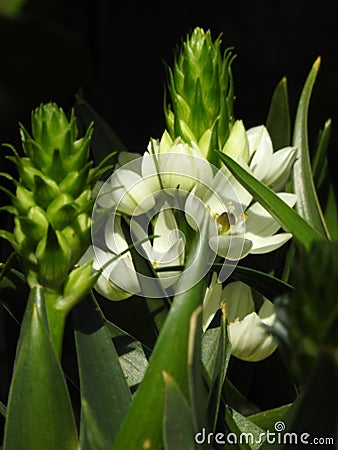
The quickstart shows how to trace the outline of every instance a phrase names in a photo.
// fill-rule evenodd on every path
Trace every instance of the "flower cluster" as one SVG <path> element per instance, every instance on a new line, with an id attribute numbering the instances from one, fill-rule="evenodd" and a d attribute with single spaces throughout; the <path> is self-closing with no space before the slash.
<path id="1" fill-rule="evenodd" d="M 294 207 L 296 196 L 283 190 L 289 178 L 296 152 L 295 147 L 287 147 L 274 151 L 268 129 L 262 125 L 245 130 L 242 120 L 234 120 L 231 66 L 232 56 L 228 50 L 223 57 L 220 52 L 220 40 L 212 43 L 210 35 L 197 28 L 186 42 L 169 75 L 169 90 L 172 108 L 168 102 L 165 111 L 168 130 L 164 131 L 161 139 L 150 139 L 147 150 L 141 155 L 122 153 L 115 171 L 101 189 L 95 208 L 97 218 L 106 213 L 106 218 L 83 260 L 94 258 L 94 267 L 105 268 L 97 284 L 98 291 L 107 298 L 118 300 L 143 292 L 130 247 L 133 242 L 141 242 L 142 255 L 152 266 L 164 290 L 173 287 L 184 267 L 193 236 L 200 228 L 207 209 L 211 225 L 208 242 L 215 259 L 236 262 L 250 254 L 263 254 L 276 250 L 293 236 L 288 232 L 279 232 L 280 224 L 258 203 L 253 201 L 252 195 L 239 183 L 217 156 L 216 150 L 222 151 L 235 160 L 248 172 L 274 191 L 289 206 Z M 248 360 L 256 360 L 268 356 L 276 347 L 270 336 L 257 326 L 267 312 L 273 317 L 273 307 L 266 298 L 257 315 L 254 311 L 250 290 L 238 284 L 231 284 L 222 291 L 227 298 L 228 318 L 233 324 L 229 328 L 232 341 L 236 341 L 243 330 L 250 329 L 248 336 L 259 336 L 251 341 L 255 348 L 233 344 L 234 354 Z M 208 324 L 218 310 L 222 299 L 210 285 L 205 304 L 208 314 Z M 240 310 L 241 314 L 237 315 L 231 312 Z M 219 278 L 218 285 L 226 280 Z"/>

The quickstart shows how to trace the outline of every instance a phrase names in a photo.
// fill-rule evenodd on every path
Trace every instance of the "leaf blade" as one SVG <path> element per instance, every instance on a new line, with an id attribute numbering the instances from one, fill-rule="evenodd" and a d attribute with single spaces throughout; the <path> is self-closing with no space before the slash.
<path id="1" fill-rule="evenodd" d="M 279 222 L 282 228 L 289 231 L 293 234 L 295 240 L 298 245 L 308 251 L 310 250 L 311 243 L 315 240 L 322 239 L 324 238 L 294 210 L 287 205 L 270 189 L 264 185 L 250 174 L 237 163 L 222 152 L 217 152 L 220 158 L 231 172 L 240 182 L 267 211 Z"/>
<path id="2" fill-rule="evenodd" d="M 293 181 L 294 191 L 297 196 L 297 203 L 296 208 L 300 215 L 320 233 L 323 237 L 327 237 L 327 231 L 323 220 L 323 216 L 315 188 L 312 172 L 309 152 L 307 123 L 308 119 L 308 113 L 310 98 L 320 65 L 320 58 L 317 58 L 311 69 L 303 88 L 296 113 L 293 136 L 293 144 L 297 149 L 297 157 L 293 167 Z"/>
<path id="3" fill-rule="evenodd" d="M 63 374 L 44 324 L 44 320 L 41 316 L 40 306 L 43 299 L 43 293 L 41 285 L 32 289 L 22 327 L 7 409 L 7 417 L 5 427 L 4 450 L 43 450 L 47 449 L 56 450 L 62 448 L 66 450 L 76 450 L 78 446 L 77 432 L 71 404 Z"/>

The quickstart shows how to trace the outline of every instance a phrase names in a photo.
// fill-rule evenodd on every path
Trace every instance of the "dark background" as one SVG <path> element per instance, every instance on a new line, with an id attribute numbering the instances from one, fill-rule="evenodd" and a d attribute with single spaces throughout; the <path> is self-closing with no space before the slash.
<path id="1" fill-rule="evenodd" d="M 210 1 L 192 4 L 159 1 L 152 6 L 139 1 L 136 5 L 125 1 L 119 4 L 108 0 L 62 0 L 56 1 L 28 0 L 20 14 L 14 17 L 0 15 L 0 143 L 10 142 L 19 148 L 18 122 L 22 122 L 29 127 L 30 111 L 42 102 L 54 101 L 68 110 L 74 105 L 75 93 L 82 87 L 86 99 L 110 125 L 129 150 L 143 153 L 150 137 L 160 137 L 164 129 L 163 98 L 166 71 L 163 62 L 172 64 L 174 47 L 196 26 L 211 29 L 214 39 L 222 32 L 224 48 L 232 46 L 237 57 L 233 65 L 236 97 L 235 114 L 248 127 L 264 123 L 274 88 L 284 75 L 288 80 L 291 110 L 293 118 L 301 89 L 312 64 L 318 56 L 322 56 L 322 64 L 311 101 L 309 123 L 310 145 L 313 150 L 317 133 L 329 116 L 333 119 L 333 133 L 329 151 L 331 175 L 336 183 L 338 131 L 338 57 L 337 53 L 338 31 L 335 1 L 312 2 L 300 0 L 261 0 L 246 2 Z M 0 400 L 5 401 L 19 325 L 2 309 L 0 315 Z M 8 170 L 8 161 L 4 159 L 5 148 L 0 150 L 0 171 Z M 18 314 L 23 308 L 25 299 L 16 299 Z"/>
<path id="2" fill-rule="evenodd" d="M 130 150 L 143 152 L 150 136 L 159 138 L 164 128 L 163 103 L 165 72 L 163 61 L 172 64 L 174 47 L 196 26 L 211 29 L 214 39 L 222 32 L 224 48 L 232 46 L 237 56 L 233 66 L 236 97 L 236 117 L 243 119 L 247 128 L 264 122 L 274 87 L 283 76 L 288 77 L 291 108 L 293 114 L 303 84 L 310 68 L 319 54 L 322 58 L 322 65 L 312 99 L 310 117 L 310 135 L 314 136 L 327 118 L 332 117 L 334 121 L 334 146 L 337 142 L 338 59 L 337 54 L 338 33 L 335 0 L 316 2 L 297 0 L 270 1 L 262 0 L 251 2 L 208 1 L 197 4 L 166 2 L 150 6 L 143 2 L 138 3 L 82 0 L 42 1 L 28 0 L 21 14 L 13 19 L 2 17 L 0 21 L 0 140 L 14 142 L 18 136 L 18 120 L 28 123 L 30 111 L 41 102 L 52 100 L 67 108 L 73 105 L 75 93 L 81 85 L 87 100 L 107 121 Z"/>

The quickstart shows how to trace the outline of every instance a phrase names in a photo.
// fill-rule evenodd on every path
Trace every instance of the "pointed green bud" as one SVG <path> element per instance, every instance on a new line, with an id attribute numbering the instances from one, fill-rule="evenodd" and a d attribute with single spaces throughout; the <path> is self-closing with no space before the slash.
<path id="1" fill-rule="evenodd" d="M 17 186 L 16 193 L 16 197 L 14 201 L 14 205 L 17 209 L 19 214 L 21 215 L 25 215 L 32 206 L 36 206 L 35 199 L 33 193 L 21 185 L 20 184 Z"/>
<path id="2" fill-rule="evenodd" d="M 43 209 L 37 206 L 32 206 L 29 210 L 27 216 L 23 217 L 19 216 L 17 219 L 19 223 L 20 223 L 20 227 L 24 234 L 27 240 L 31 241 L 32 248 L 34 248 L 40 240 L 44 238 L 47 234 L 49 223 L 46 214 Z"/>
<path id="3" fill-rule="evenodd" d="M 78 132 L 76 126 L 76 121 L 73 111 L 69 122 L 63 110 L 54 103 L 41 104 L 42 105 L 32 112 L 32 134 L 35 142 L 43 148 L 45 153 L 52 157 L 54 149 L 59 149 L 62 158 L 69 156 L 72 152 L 73 142 L 76 140 Z"/>
<path id="4" fill-rule="evenodd" d="M 55 199 L 55 197 L 59 195 L 60 191 L 59 187 L 55 181 L 41 174 L 42 175 L 35 175 L 34 178 L 35 187 L 34 190 L 34 196 L 38 204 L 45 208 Z"/>
<path id="5" fill-rule="evenodd" d="M 69 310 L 84 297 L 88 294 L 95 284 L 100 276 L 100 272 L 94 271 L 92 267 L 92 261 L 76 268 L 70 272 L 65 283 L 64 290 L 64 294 L 62 299 L 59 303 L 58 307 L 63 307 Z"/>
<path id="6" fill-rule="evenodd" d="M 205 32 L 200 28 L 195 28 L 191 35 L 187 37 L 175 61 L 172 69 L 169 68 L 169 75 L 168 90 L 171 102 L 165 102 L 165 114 L 168 130 L 173 140 L 179 136 L 190 144 L 192 139 L 196 144 L 203 138 L 203 149 L 209 148 L 206 138 L 217 121 L 219 122 L 217 148 L 221 149 L 226 141 L 233 123 L 233 104 L 234 100 L 231 67 L 233 57 L 229 49 L 222 56 L 221 49 L 221 39 L 212 40 L 210 31 Z"/>
<path id="7" fill-rule="evenodd" d="M 49 222 L 53 225 L 54 230 L 58 230 L 62 229 L 74 220 L 77 214 L 77 210 L 74 205 L 74 201 L 73 197 L 68 194 L 61 193 L 50 203 L 47 209 L 47 215 Z"/>
<path id="8" fill-rule="evenodd" d="M 82 170 L 78 171 L 74 171 L 67 174 L 60 184 L 59 187 L 62 192 L 67 193 L 71 195 L 75 198 L 83 191 L 86 184 L 91 164 L 87 163 Z"/>
<path id="9" fill-rule="evenodd" d="M 54 288 L 59 287 L 61 283 L 63 283 L 67 276 L 70 268 L 71 252 L 66 239 L 60 231 L 54 231 L 52 227 L 49 225 L 47 236 L 41 240 L 36 249 L 36 256 L 38 263 L 38 270 L 40 282 L 47 287 Z"/>
<path id="10" fill-rule="evenodd" d="M 85 251 L 82 249 L 87 249 L 90 243 L 90 239 L 91 219 L 87 214 L 83 213 L 78 216 L 73 220 L 72 224 L 67 226 L 61 231 L 67 243 L 69 249 L 71 253 L 71 264 L 75 264 L 80 258 Z"/>

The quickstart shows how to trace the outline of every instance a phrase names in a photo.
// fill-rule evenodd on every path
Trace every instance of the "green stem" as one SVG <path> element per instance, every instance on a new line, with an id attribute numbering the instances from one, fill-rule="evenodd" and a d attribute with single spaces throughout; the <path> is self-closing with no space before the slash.
<path id="1" fill-rule="evenodd" d="M 61 360 L 63 339 L 66 319 L 68 313 L 68 309 L 61 309 L 57 307 L 59 301 L 57 301 L 61 294 L 60 292 L 47 288 L 45 290 L 46 307 L 47 311 L 48 323 L 51 341 L 56 354 L 59 359 Z"/>

